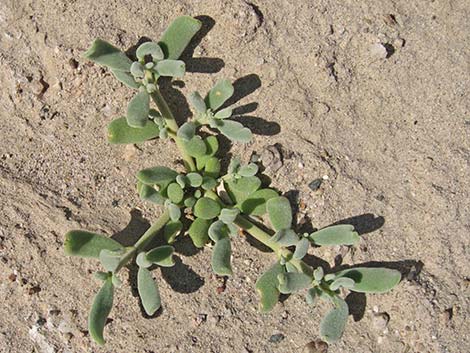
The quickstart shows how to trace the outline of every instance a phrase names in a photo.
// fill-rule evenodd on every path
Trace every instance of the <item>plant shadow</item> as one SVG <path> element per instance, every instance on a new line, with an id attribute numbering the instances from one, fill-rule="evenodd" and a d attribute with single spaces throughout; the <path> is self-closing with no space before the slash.
<path id="1" fill-rule="evenodd" d="M 161 267 L 161 273 L 163 278 L 170 286 L 174 291 L 181 293 L 192 293 L 196 291 L 203 286 L 205 282 L 203 277 L 200 276 L 195 272 L 191 269 L 191 267 L 183 263 L 179 257 L 175 257 L 175 266 L 167 268 L 165 267 Z"/>
<path id="2" fill-rule="evenodd" d="M 134 244 L 146 230 L 150 227 L 150 223 L 142 216 L 142 212 L 137 209 L 132 209 L 130 212 L 131 218 L 128 224 L 125 228 L 118 232 L 114 234 L 111 238 L 126 247 Z"/>

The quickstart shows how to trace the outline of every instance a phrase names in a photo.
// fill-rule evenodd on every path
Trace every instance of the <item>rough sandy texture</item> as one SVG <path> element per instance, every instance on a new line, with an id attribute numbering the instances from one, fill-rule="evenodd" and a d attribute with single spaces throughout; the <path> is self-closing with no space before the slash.
<path id="1" fill-rule="evenodd" d="M 142 167 L 172 164 L 177 155 L 173 143 L 155 141 L 136 147 L 110 146 L 105 139 L 105 125 L 123 112 L 132 92 L 113 79 L 108 72 L 82 59 L 81 54 L 97 35 L 127 50 L 144 36 L 155 40 L 173 18 L 183 14 L 202 15 L 207 30 L 189 61 L 185 84 L 175 83 L 164 90 L 182 121 L 190 114 L 180 92 L 205 91 L 220 77 L 236 80 L 238 105 L 249 104 L 242 119 L 258 132 L 253 143 L 231 149 L 247 159 L 253 151 L 261 154 L 269 145 L 277 144 L 284 162 L 266 171 L 276 187 L 301 203 L 298 220 L 310 219 L 315 228 L 351 218 L 363 235 L 360 245 L 352 249 L 315 249 L 314 253 L 334 267 L 335 261 L 345 264 L 381 261 L 404 272 L 404 281 L 389 294 L 350 297 L 352 315 L 342 341 L 330 347 L 329 352 L 470 352 L 469 323 L 469 270 L 470 188 L 469 46 L 468 0 L 396 1 L 173 1 L 144 2 L 75 0 L 4 0 L 0 2 L 0 240 L 0 351 L 9 353 L 26 352 L 301 352 L 304 345 L 318 337 L 319 319 L 328 307 L 307 308 L 301 295 L 290 296 L 269 315 L 258 314 L 254 280 L 272 262 L 272 255 L 258 251 L 242 238 L 234 240 L 234 276 L 227 281 L 225 292 L 217 294 L 218 280 L 210 273 L 210 248 L 197 252 L 186 240 L 176 247 L 180 253 L 176 269 L 156 273 L 165 305 L 156 319 L 143 317 L 136 295 L 126 286 L 118 292 L 105 334 L 109 343 L 102 349 L 92 343 L 86 331 L 87 310 L 99 284 L 90 273 L 99 268 L 96 262 L 64 257 L 62 246 L 66 230 L 82 227 L 128 240 L 141 234 L 160 211 L 136 198 L 134 174 Z M 316 192 L 308 188 L 309 181 L 328 176 Z M 391 317 L 388 323 L 374 313 L 386 312 Z"/>

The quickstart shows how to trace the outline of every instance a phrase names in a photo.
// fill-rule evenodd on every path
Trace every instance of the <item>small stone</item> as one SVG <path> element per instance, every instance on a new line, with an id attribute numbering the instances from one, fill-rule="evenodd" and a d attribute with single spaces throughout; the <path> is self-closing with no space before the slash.
<path id="1" fill-rule="evenodd" d="M 282 341 L 285 337 L 282 333 L 276 333 L 278 334 L 274 334 L 269 338 L 269 342 L 272 343 L 278 343 Z"/>
<path id="2" fill-rule="evenodd" d="M 402 38 L 399 37 L 397 38 L 393 41 L 393 46 L 397 48 L 401 48 L 405 46 L 405 40 Z"/>
<path id="3" fill-rule="evenodd" d="M 308 184 L 308 187 L 313 191 L 315 191 L 319 189 L 323 181 L 323 179 L 321 178 L 317 178 Z"/>
<path id="4" fill-rule="evenodd" d="M 29 295 L 33 295 L 40 292 L 41 290 L 42 289 L 38 286 L 34 286 L 28 289 L 28 293 Z"/>
<path id="5" fill-rule="evenodd" d="M 326 342 L 319 340 L 315 340 L 317 341 L 312 341 L 306 344 L 303 349 L 301 353 L 327 353 L 328 351 L 328 345 Z"/>
<path id="6" fill-rule="evenodd" d="M 387 56 L 388 55 L 386 47 L 381 43 L 373 43 L 375 44 L 371 45 L 369 51 L 372 57 L 376 59 L 385 59 Z"/>
<path id="7" fill-rule="evenodd" d="M 376 330 L 380 331 L 384 331 L 386 329 L 389 322 L 390 318 L 389 314 L 385 312 L 381 312 L 383 313 L 378 313 L 374 315 L 373 320 L 373 326 Z"/>
<path id="8" fill-rule="evenodd" d="M 195 322 L 197 326 L 201 325 L 203 322 L 207 321 L 207 314 L 198 314 L 195 319 Z"/>

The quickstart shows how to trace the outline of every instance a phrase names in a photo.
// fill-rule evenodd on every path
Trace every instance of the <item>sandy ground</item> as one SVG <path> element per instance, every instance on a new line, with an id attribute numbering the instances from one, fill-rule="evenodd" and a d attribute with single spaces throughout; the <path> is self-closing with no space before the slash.
<path id="1" fill-rule="evenodd" d="M 219 282 L 210 272 L 210 249 L 196 251 L 186 240 L 177 246 L 179 259 L 175 270 L 156 272 L 165 306 L 158 316 L 150 319 L 143 316 L 135 293 L 126 286 L 117 293 L 111 321 L 106 327 L 107 346 L 100 348 L 92 343 L 86 329 L 87 310 L 99 284 L 89 273 L 99 268 L 97 263 L 63 256 L 64 232 L 77 227 L 102 232 L 126 241 L 141 234 L 160 211 L 138 199 L 135 192 L 135 172 L 144 167 L 175 164 L 176 148 L 169 142 L 153 141 L 140 146 L 110 146 L 104 137 L 107 123 L 124 112 L 132 92 L 112 78 L 108 72 L 82 59 L 81 54 L 97 35 L 127 50 L 143 37 L 157 39 L 171 19 L 181 15 L 201 16 L 206 28 L 193 52 L 189 51 L 185 83 L 175 82 L 163 90 L 182 121 L 190 114 L 181 93 L 208 90 L 219 77 L 236 80 L 237 104 L 245 107 L 241 119 L 257 133 L 252 144 L 233 146 L 232 153 L 249 157 L 274 145 L 283 157 L 266 170 L 278 188 L 300 203 L 298 221 L 320 227 L 349 219 L 363 234 L 360 245 L 352 249 L 315 249 L 314 254 L 332 265 L 379 261 L 404 273 L 404 280 L 389 294 L 348 297 L 352 313 L 342 341 L 329 347 L 329 352 L 470 352 L 469 317 L 470 142 L 469 90 L 470 86 L 470 8 L 467 0 L 391 1 L 217 1 L 199 0 L 150 2 L 71 0 L 4 0 L 0 2 L 0 280 L 0 351 L 5 353 L 42 352 L 140 352 L 302 352 L 304 344 L 318 338 L 319 320 L 328 307 L 307 308 L 301 295 L 290 296 L 269 315 L 258 314 L 254 281 L 271 262 L 272 256 L 253 247 L 243 237 L 234 241 L 234 277 L 227 280 L 225 292 L 218 293 Z M 327 176 L 316 192 L 307 187 L 311 181 Z M 125 272 L 124 281 L 134 280 Z"/>

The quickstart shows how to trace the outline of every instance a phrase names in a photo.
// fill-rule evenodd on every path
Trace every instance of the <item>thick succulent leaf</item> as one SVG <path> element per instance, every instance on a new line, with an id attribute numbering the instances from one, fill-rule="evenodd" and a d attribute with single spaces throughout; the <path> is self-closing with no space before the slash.
<path id="1" fill-rule="evenodd" d="M 221 167 L 220 160 L 216 157 L 210 157 L 205 164 L 204 172 L 205 176 L 216 178 L 220 175 L 220 171 Z"/>
<path id="2" fill-rule="evenodd" d="M 401 278 L 401 272 L 392 269 L 382 268 L 378 268 L 358 267 L 340 271 L 335 274 L 335 278 L 346 277 L 351 278 L 355 283 L 353 287 L 349 289 L 356 292 L 369 293 L 383 293 L 389 291 L 399 283 Z"/>
<path id="3" fill-rule="evenodd" d="M 211 263 L 213 271 L 218 275 L 223 276 L 232 275 L 231 260 L 231 243 L 229 237 L 224 237 L 216 242 L 213 249 L 212 257 L 212 261 Z"/>
<path id="4" fill-rule="evenodd" d="M 224 119 L 229 118 L 232 114 L 233 111 L 232 108 L 228 107 L 217 112 L 214 116 L 217 119 Z"/>
<path id="5" fill-rule="evenodd" d="M 214 178 L 208 176 L 205 176 L 204 175 L 203 180 L 201 187 L 205 190 L 210 190 L 215 188 L 218 184 L 217 180 Z"/>
<path id="6" fill-rule="evenodd" d="M 142 182 L 138 181 L 137 185 L 137 189 L 140 197 L 144 200 L 149 201 L 156 204 L 164 204 L 165 200 L 165 198 L 161 193 L 157 191 L 151 186 L 142 183 Z"/>
<path id="7" fill-rule="evenodd" d="M 196 217 L 208 220 L 215 218 L 219 215 L 221 208 L 219 204 L 215 201 L 211 199 L 206 197 L 201 197 L 196 203 L 194 207 L 194 214 Z"/>
<path id="8" fill-rule="evenodd" d="M 200 136 L 196 135 L 188 141 L 183 141 L 184 147 L 187 153 L 191 156 L 196 158 L 201 157 L 205 155 L 207 150 L 206 145 Z"/>
<path id="9" fill-rule="evenodd" d="M 164 58 L 164 54 L 162 50 L 158 44 L 154 42 L 145 42 L 138 47 L 136 51 L 136 55 L 139 60 L 139 61 L 143 61 L 145 58 L 145 56 L 149 55 L 152 57 L 152 61 L 156 62 L 161 60 Z"/>
<path id="10" fill-rule="evenodd" d="M 161 166 L 150 168 L 141 170 L 137 174 L 137 179 L 144 184 L 152 186 L 157 184 L 161 189 L 166 188 L 169 184 L 175 180 L 178 173 L 175 171 L 169 168 Z"/>
<path id="11" fill-rule="evenodd" d="M 226 224 L 220 220 L 218 220 L 213 223 L 209 226 L 208 232 L 210 239 L 216 242 L 225 237 L 229 236 L 230 231 Z"/>
<path id="12" fill-rule="evenodd" d="M 113 303 L 114 291 L 114 287 L 112 282 L 112 278 L 110 275 L 104 282 L 102 287 L 95 297 L 92 306 L 89 316 L 88 321 L 88 329 L 93 340 L 102 346 L 105 342 L 103 335 L 104 327 L 106 323 L 107 318 L 112 308 Z"/>
<path id="13" fill-rule="evenodd" d="M 245 127 L 240 123 L 236 121 L 230 120 L 221 120 L 217 125 L 217 127 L 221 133 L 231 140 L 234 141 L 245 143 L 249 142 L 252 138 L 252 133 L 249 129 Z"/>
<path id="14" fill-rule="evenodd" d="M 197 168 L 198 170 L 202 170 L 205 166 L 207 162 L 211 157 L 215 155 L 219 147 L 217 137 L 215 136 L 210 136 L 206 138 L 205 137 L 204 141 L 206 145 L 206 151 L 205 155 L 197 158 L 196 160 L 197 164 Z"/>
<path id="15" fill-rule="evenodd" d="M 312 288 L 310 288 L 307 292 L 306 297 L 306 301 L 308 305 L 313 306 L 316 304 L 317 299 L 319 295 L 319 289 L 316 287 Z"/>
<path id="16" fill-rule="evenodd" d="M 232 96 L 234 92 L 234 88 L 231 82 L 227 79 L 221 79 L 216 84 L 210 91 L 205 99 L 206 105 L 208 107 L 215 111 L 220 107 Z"/>
<path id="17" fill-rule="evenodd" d="M 64 246 L 66 255 L 90 258 L 99 258 L 100 252 L 105 249 L 113 251 L 123 249 L 123 246 L 114 240 L 106 236 L 90 232 L 79 230 L 73 230 L 66 233 Z"/>
<path id="18" fill-rule="evenodd" d="M 313 275 L 315 280 L 317 281 L 321 281 L 323 279 L 324 275 L 324 271 L 322 267 L 318 267 L 314 270 Z"/>
<path id="19" fill-rule="evenodd" d="M 188 231 L 189 235 L 191 238 L 194 244 L 197 248 L 201 248 L 209 241 L 208 231 L 212 221 L 200 218 L 196 218 L 192 223 Z"/>
<path id="20" fill-rule="evenodd" d="M 153 249 L 147 252 L 145 256 L 146 260 L 154 264 L 164 267 L 172 267 L 175 263 L 173 258 L 174 248 L 169 245 L 164 245 Z"/>
<path id="21" fill-rule="evenodd" d="M 188 141 L 192 139 L 195 135 L 196 127 L 194 123 L 192 122 L 186 122 L 179 128 L 177 132 L 177 136 L 185 141 Z"/>
<path id="22" fill-rule="evenodd" d="M 140 85 L 136 82 L 134 78 L 129 72 L 116 70 L 111 69 L 112 74 L 116 77 L 115 78 L 124 84 L 129 88 L 138 89 Z"/>
<path id="23" fill-rule="evenodd" d="M 312 278 L 304 273 L 298 273 L 289 272 L 278 275 L 279 287 L 279 291 L 284 294 L 289 294 L 309 287 L 312 283 Z"/>
<path id="24" fill-rule="evenodd" d="M 354 231 L 354 226 L 350 225 L 337 225 L 324 228 L 311 234 L 310 235 L 310 239 L 317 245 L 354 245 L 359 241 L 359 237 L 358 233 Z"/>
<path id="25" fill-rule="evenodd" d="M 192 172 L 187 174 L 187 177 L 189 181 L 190 186 L 193 187 L 198 187 L 202 185 L 203 179 L 203 177 L 198 173 Z"/>
<path id="26" fill-rule="evenodd" d="M 136 128 L 144 128 L 147 123 L 150 109 L 149 104 L 150 104 L 149 95 L 146 91 L 142 90 L 137 93 L 131 100 L 128 105 L 127 112 L 127 122 L 129 126 Z"/>
<path id="27" fill-rule="evenodd" d="M 239 157 L 238 156 L 234 156 L 230 161 L 230 162 L 227 168 L 227 174 L 236 174 L 241 166 L 241 161 Z"/>
<path id="28" fill-rule="evenodd" d="M 235 218 L 239 215 L 240 211 L 239 209 L 233 208 L 235 209 L 230 209 L 224 208 L 223 210 L 222 208 L 220 215 L 219 214 L 219 219 L 226 224 L 229 224 L 234 222 Z"/>
<path id="29" fill-rule="evenodd" d="M 83 54 L 84 57 L 94 62 L 107 67 L 114 70 L 123 71 L 129 72 L 132 61 L 119 49 L 115 47 L 109 43 L 101 39 L 96 39 L 92 44 L 90 48 Z"/>
<path id="30" fill-rule="evenodd" d="M 202 25 L 200 21 L 189 16 L 182 16 L 175 19 L 168 27 L 163 34 L 159 43 L 158 43 L 162 49 L 167 59 L 178 59 L 190 42 L 194 35 L 198 32 Z"/>
<path id="31" fill-rule="evenodd" d="M 242 166 L 238 169 L 237 174 L 243 177 L 250 177 L 256 175 L 259 169 L 257 165 L 254 163 L 250 163 L 247 165 Z"/>
<path id="32" fill-rule="evenodd" d="M 274 263 L 267 271 L 260 276 L 256 282 L 256 290 L 260 296 L 260 303 L 259 310 L 262 312 L 267 312 L 271 311 L 279 299 L 280 293 L 278 287 L 279 285 L 278 276 L 284 273 L 285 271 L 284 267 L 278 262 Z"/>
<path id="33" fill-rule="evenodd" d="M 141 128 L 135 128 L 128 125 L 125 117 L 121 117 L 112 121 L 108 126 L 108 141 L 113 144 L 132 144 L 139 143 L 158 137 L 159 133 L 159 129 L 157 125 L 151 120 L 147 119 L 144 126 Z"/>
<path id="34" fill-rule="evenodd" d="M 299 236 L 291 229 L 281 229 L 275 233 L 273 237 L 271 237 L 271 241 L 276 243 L 282 246 L 288 247 L 289 246 L 296 245 L 299 241 Z"/>
<path id="35" fill-rule="evenodd" d="M 252 194 L 245 200 L 239 206 L 241 210 L 244 214 L 258 216 L 263 216 L 266 212 L 266 202 L 270 199 L 278 196 L 278 194 L 275 190 L 271 189 L 260 189 Z"/>
<path id="36" fill-rule="evenodd" d="M 120 262 L 126 254 L 126 253 L 125 249 L 114 250 L 110 250 L 104 249 L 100 251 L 99 258 L 102 265 L 106 270 L 110 272 L 114 272 L 118 267 Z"/>
<path id="37" fill-rule="evenodd" d="M 185 72 L 185 64 L 183 61 L 179 60 L 163 60 L 158 62 L 156 66 L 156 70 L 160 76 L 175 77 L 183 77 Z"/>
<path id="38" fill-rule="evenodd" d="M 332 291 L 336 291 L 337 290 L 341 287 L 348 288 L 353 288 L 355 283 L 354 280 L 348 277 L 340 277 L 336 279 L 330 284 L 330 288 Z"/>
<path id="39" fill-rule="evenodd" d="M 271 224 L 276 231 L 284 229 L 290 228 L 292 223 L 292 212 L 289 200 L 286 197 L 281 196 L 269 199 L 267 202 L 266 207 L 269 217 Z"/>
<path id="40" fill-rule="evenodd" d="M 189 95 L 189 100 L 192 105 L 198 113 L 206 113 L 207 109 L 207 108 L 206 104 L 204 100 L 198 92 L 194 92 Z"/>
<path id="41" fill-rule="evenodd" d="M 157 285 L 148 269 L 141 267 L 139 267 L 137 278 L 137 282 L 138 292 L 144 309 L 147 314 L 151 316 L 160 308 L 161 304 L 161 300 L 159 291 Z"/>
<path id="42" fill-rule="evenodd" d="M 341 337 L 343 333 L 347 320 L 349 312 L 347 303 L 342 299 L 336 296 L 333 301 L 335 305 L 335 308 L 328 312 L 326 316 L 323 319 L 320 325 L 320 334 L 323 340 L 328 343 L 332 343 L 338 341 Z"/>
<path id="43" fill-rule="evenodd" d="M 173 203 L 169 202 L 171 203 L 167 204 L 167 209 L 168 209 L 171 221 L 175 222 L 179 220 L 181 216 L 181 210 L 178 206 Z"/>
<path id="44" fill-rule="evenodd" d="M 287 271 L 287 272 L 291 272 L 295 273 L 299 272 L 298 268 L 290 262 L 286 262 L 288 263 L 285 263 L 285 267 Z"/>
<path id="45" fill-rule="evenodd" d="M 168 197 L 173 203 L 178 204 L 183 201 L 184 196 L 184 192 L 180 185 L 178 183 L 174 182 L 169 185 L 167 189 L 167 193 Z"/>
<path id="46" fill-rule="evenodd" d="M 225 188 L 227 192 L 230 197 L 235 203 L 240 204 L 253 194 L 261 185 L 261 180 L 254 176 L 252 177 L 242 177 L 238 179 L 231 179 L 225 182 Z"/>
<path id="47" fill-rule="evenodd" d="M 302 238 L 296 245 L 296 247 L 293 256 L 296 259 L 301 259 L 307 254 L 310 243 L 308 239 L 306 238 Z"/>
<path id="48" fill-rule="evenodd" d="M 164 229 L 164 238 L 166 242 L 170 244 L 174 242 L 176 238 L 180 233 L 183 228 L 183 226 L 182 222 L 178 220 L 178 221 L 173 222 L 173 221 L 168 222 L 165 226 Z"/>

